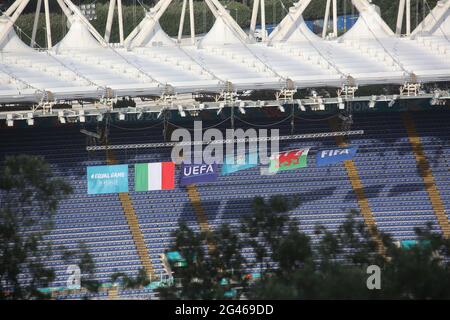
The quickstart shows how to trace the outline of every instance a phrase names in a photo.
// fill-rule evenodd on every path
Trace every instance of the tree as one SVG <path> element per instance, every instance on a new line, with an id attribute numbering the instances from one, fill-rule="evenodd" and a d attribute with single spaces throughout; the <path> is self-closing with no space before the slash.
<path id="1" fill-rule="evenodd" d="M 369 230 L 358 212 L 351 212 L 343 223 L 334 232 L 321 226 L 316 227 L 314 240 L 308 235 L 302 232 L 300 227 L 288 217 L 288 212 L 299 203 L 294 198 L 275 196 L 268 201 L 258 197 L 254 198 L 252 212 L 242 220 L 242 230 L 225 225 L 220 226 L 208 235 L 196 233 L 184 224 L 174 234 L 176 238 L 173 250 L 178 250 L 188 261 L 187 268 L 175 268 L 174 276 L 177 284 L 160 290 L 162 299 L 210 299 L 223 298 L 225 293 L 240 288 L 239 293 L 231 297 L 239 299 L 243 296 L 253 299 L 450 299 L 450 271 L 448 264 L 450 241 L 434 231 L 431 225 L 416 229 L 417 243 L 411 247 L 399 246 L 390 236 L 376 230 Z M 242 253 L 244 249 L 253 249 L 259 263 L 263 261 L 267 263 L 262 270 L 261 278 L 250 283 L 245 275 L 249 267 L 254 267 Z M 381 271 L 381 290 L 370 290 L 367 286 L 368 266 L 377 265 Z M 372 238 L 375 231 L 381 239 L 385 250 L 379 251 L 378 242 Z M 214 242 L 214 248 L 206 255 L 206 239 Z M 269 262 L 277 267 L 268 267 Z"/>
<path id="2" fill-rule="evenodd" d="M 150 280 L 144 268 L 140 268 L 136 277 L 131 277 L 125 273 L 121 272 L 116 272 L 111 275 L 111 280 L 113 284 L 120 283 L 121 287 L 124 289 L 135 289 L 144 287 L 150 284 Z"/>
<path id="3" fill-rule="evenodd" d="M 53 176 L 51 169 L 43 158 L 35 156 L 18 155 L 6 157 L 0 171 L 0 198 L 1 202 L 0 211 L 0 299 L 10 298 L 17 299 L 41 298 L 46 296 L 39 292 L 37 288 L 46 287 L 55 278 L 54 270 L 45 267 L 45 262 L 52 253 L 51 243 L 45 239 L 53 227 L 53 218 L 60 200 L 71 193 L 71 187 L 61 179 Z M 26 274 L 26 279 L 20 276 Z"/>
<path id="4" fill-rule="evenodd" d="M 226 293 L 235 288 L 245 287 L 247 282 L 242 280 L 243 276 L 243 266 L 246 263 L 242 255 L 241 250 L 243 246 L 237 234 L 227 225 L 223 225 L 209 234 L 203 233 L 196 233 L 184 223 L 181 223 L 178 230 L 174 232 L 175 243 L 170 251 L 178 251 L 186 261 L 186 267 L 174 267 L 174 284 L 160 289 L 159 290 L 161 298 L 166 299 L 223 299 Z M 205 249 L 207 241 L 215 243 L 214 248 L 207 255 Z M 235 298 L 240 298 L 240 292 L 237 292 Z"/>
<path id="5" fill-rule="evenodd" d="M 74 265 L 80 268 L 80 289 L 85 289 L 89 292 L 97 293 L 101 285 L 99 281 L 95 279 L 95 263 L 89 249 L 85 243 L 81 242 L 77 249 L 71 251 L 61 248 L 63 251 L 62 257 L 67 265 Z"/>
<path id="6" fill-rule="evenodd" d="M 270 261 L 271 253 L 276 253 L 280 242 L 288 225 L 295 229 L 296 223 L 287 216 L 286 212 L 298 205 L 298 201 L 294 198 L 288 198 L 277 195 L 270 198 L 268 202 L 261 197 L 257 197 L 253 200 L 252 207 L 252 214 L 246 216 L 242 219 L 241 232 L 244 234 L 245 244 L 252 248 L 256 256 L 256 262 L 259 266 L 262 274 L 270 269 L 267 262 Z"/>

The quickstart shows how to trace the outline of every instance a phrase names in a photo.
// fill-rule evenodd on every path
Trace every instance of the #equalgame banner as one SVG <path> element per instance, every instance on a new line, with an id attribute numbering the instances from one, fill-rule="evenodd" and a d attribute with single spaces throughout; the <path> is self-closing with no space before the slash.
<path id="1" fill-rule="evenodd" d="M 301 168 L 307 167 L 307 158 L 310 148 L 302 148 L 304 149 L 299 149 L 283 152 L 278 154 L 271 158 L 269 167 L 267 173 L 275 173 L 279 171 L 291 170 Z"/>
<path id="2" fill-rule="evenodd" d="M 174 178 L 175 174 L 175 162 L 163 162 L 161 163 L 145 163 L 135 164 L 135 191 L 139 192 L 142 191 L 167 190 L 172 190 L 175 186 Z"/>
<path id="3" fill-rule="evenodd" d="M 242 170 L 248 169 L 254 167 L 258 165 L 258 152 L 252 152 L 247 154 L 238 156 L 236 158 L 231 156 L 226 157 L 224 163 L 222 167 L 221 175 L 225 175 L 233 173 Z"/>
<path id="4" fill-rule="evenodd" d="M 324 166 L 332 164 L 341 162 L 346 160 L 350 160 L 356 155 L 358 147 L 354 146 L 352 147 L 347 147 L 328 149 L 323 149 L 318 151 L 316 157 L 316 162 L 317 166 Z"/>
<path id="5" fill-rule="evenodd" d="M 180 185 L 184 186 L 192 184 L 209 182 L 213 182 L 217 180 L 218 176 L 217 164 L 186 164 L 182 163 L 181 172 Z"/>
<path id="6" fill-rule="evenodd" d="M 128 192 L 128 165 L 112 165 L 108 166 L 91 166 L 87 167 L 88 194 L 98 194 L 115 193 Z"/>

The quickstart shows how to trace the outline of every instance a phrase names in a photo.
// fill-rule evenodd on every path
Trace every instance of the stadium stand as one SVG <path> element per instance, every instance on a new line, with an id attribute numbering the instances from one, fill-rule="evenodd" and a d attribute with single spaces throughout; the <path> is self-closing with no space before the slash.
<path id="1" fill-rule="evenodd" d="M 56 216 L 55 227 L 49 237 L 56 245 L 72 249 L 82 240 L 89 246 L 96 264 L 96 278 L 106 284 L 114 271 L 121 271 L 134 276 L 143 265 L 157 279 L 165 274 L 160 255 L 168 249 L 173 239 L 171 233 L 176 230 L 179 221 L 184 221 L 196 231 L 212 229 L 226 222 L 236 226 L 242 217 L 250 212 L 252 199 L 256 196 L 268 197 L 277 194 L 292 195 L 300 200 L 300 205 L 290 212 L 290 216 L 298 219 L 301 229 L 313 238 L 315 225 L 320 224 L 331 230 L 336 230 L 351 210 L 362 211 L 358 188 L 363 189 L 364 201 L 380 231 L 389 233 L 397 240 L 415 240 L 414 228 L 431 222 L 436 232 L 447 232 L 450 191 L 449 134 L 447 129 L 450 113 L 442 111 L 408 113 L 376 112 L 353 115 L 353 129 L 364 129 L 365 135 L 348 138 L 347 143 L 360 147 L 351 167 L 358 173 L 359 185 L 353 182 L 355 172 L 341 164 L 317 167 L 314 160 L 314 153 L 319 148 L 336 146 L 341 143 L 333 138 L 280 142 L 280 150 L 286 150 L 301 147 L 311 147 L 311 156 L 305 169 L 280 172 L 273 176 L 262 176 L 258 167 L 219 177 L 218 181 L 201 185 L 188 189 L 177 185 L 173 191 L 134 192 L 134 163 L 166 161 L 170 159 L 170 148 L 123 150 L 115 150 L 115 158 L 118 163 L 130 164 L 130 192 L 126 194 L 87 195 L 86 166 L 107 164 L 106 152 L 86 152 L 86 137 L 79 132 L 79 124 L 70 124 L 60 127 L 53 125 L 22 128 L 1 128 L 0 158 L 11 154 L 24 153 L 44 156 L 57 176 L 65 178 L 73 187 L 75 192 L 69 198 L 61 203 Z M 162 125 L 128 124 L 121 127 L 111 125 L 109 134 L 110 144 L 124 144 L 163 141 Z M 295 133 L 330 132 L 329 115 L 306 114 L 303 118 L 295 118 Z M 152 288 L 127 290 L 112 287 L 90 297 L 99 299 L 112 298 L 158 298 Z M 56 250 L 54 257 L 47 263 L 57 270 L 57 279 L 52 287 L 65 287 L 66 267 L 61 257 L 61 250 Z M 289 120 L 282 122 L 278 119 L 252 120 L 255 127 L 277 122 L 281 134 L 290 134 Z M 54 297 L 68 299 L 82 298 L 82 293 L 65 292 Z M 235 125 L 244 129 L 250 125 L 242 118 L 236 118 Z M 411 138 L 415 133 L 420 138 L 421 150 L 417 146 L 418 141 Z M 223 130 L 231 125 L 226 121 L 218 127 Z M 251 259 L 253 254 L 245 249 L 244 254 Z M 142 235 L 141 240 L 137 240 L 136 230 Z M 146 251 L 147 257 L 142 258 L 142 250 Z M 145 265 L 145 258 L 152 264 Z M 442 203 L 436 207 L 436 199 Z M 359 219 L 368 219 L 362 214 Z"/>

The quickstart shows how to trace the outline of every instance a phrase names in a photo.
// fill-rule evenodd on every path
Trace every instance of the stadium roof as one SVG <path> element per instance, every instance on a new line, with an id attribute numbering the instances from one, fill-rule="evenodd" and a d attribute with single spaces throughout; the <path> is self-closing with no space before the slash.
<path id="1" fill-rule="evenodd" d="M 46 50 L 33 49 L 20 40 L 11 26 L 17 17 L 13 10 L 0 18 L 0 103 L 38 102 L 50 94 L 55 100 L 70 100 L 97 99 L 106 95 L 135 97 L 140 96 L 160 96 L 165 93 L 220 92 L 231 86 L 234 90 L 270 89 L 277 90 L 291 86 L 295 88 L 338 87 L 345 85 L 400 84 L 407 82 L 433 82 L 450 80 L 450 0 L 441 1 L 409 37 L 398 37 L 380 17 L 377 7 L 364 0 L 353 1 L 360 15 L 355 25 L 343 35 L 334 39 L 323 39 L 309 30 L 301 15 L 311 0 L 301 1 L 290 8 L 289 13 L 264 42 L 256 42 L 242 31 L 224 8 L 215 0 L 208 0 L 216 19 L 210 31 L 194 43 L 172 39 L 161 29 L 158 20 L 172 0 L 162 0 L 150 10 L 137 28 L 126 39 L 123 46 L 109 44 L 102 38 L 69 0 L 59 0 L 65 4 L 64 9 L 71 26 L 65 37 L 50 49 Z"/>

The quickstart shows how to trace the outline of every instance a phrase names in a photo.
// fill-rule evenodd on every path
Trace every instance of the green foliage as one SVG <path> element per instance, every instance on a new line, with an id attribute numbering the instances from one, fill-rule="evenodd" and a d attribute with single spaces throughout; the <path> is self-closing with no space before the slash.
<path id="1" fill-rule="evenodd" d="M 175 239 L 173 250 L 177 251 L 189 261 L 187 267 L 174 269 L 175 285 L 159 289 L 163 299 L 210 299 L 223 298 L 226 291 L 237 289 L 238 294 L 233 298 L 268 299 L 450 299 L 450 270 L 444 258 L 448 258 L 450 250 L 450 241 L 433 232 L 431 226 L 416 231 L 420 244 L 406 250 L 397 246 L 389 236 L 379 233 L 387 255 L 381 255 L 378 246 L 371 235 L 374 230 L 369 230 L 357 212 L 350 213 L 344 223 L 333 232 L 320 226 L 316 226 L 315 235 L 318 241 L 312 241 L 287 214 L 299 202 L 293 197 L 274 196 L 267 201 L 257 196 L 253 202 L 252 213 L 242 219 L 241 231 L 224 224 L 207 235 L 196 233 L 184 224 L 174 233 Z M 367 285 L 367 266 L 376 265 L 381 269 L 381 290 L 368 290 Z M 250 281 L 246 278 L 243 270 L 260 265 L 261 278 L 255 281 Z M 254 252 L 257 261 L 247 260 L 241 252 L 250 250 Z M 214 247 L 208 255 L 205 250 L 207 240 L 214 242 Z M 273 268 L 268 262 L 273 262 L 277 267 Z"/>
<path id="2" fill-rule="evenodd" d="M 85 289 L 89 292 L 98 292 L 101 285 L 100 281 L 95 280 L 95 263 L 87 245 L 83 242 L 79 244 L 78 249 L 72 250 L 68 250 L 64 248 L 59 248 L 62 252 L 62 257 L 66 265 L 75 265 L 80 267 L 81 276 L 80 283 L 81 281 L 80 287 Z"/>
<path id="3" fill-rule="evenodd" d="M 126 274 L 127 273 L 119 272 L 114 273 L 111 275 L 111 279 L 112 283 L 120 283 L 120 286 L 124 289 L 135 289 L 144 287 L 149 285 L 150 284 L 150 280 L 144 268 L 140 268 L 136 277 L 131 277 Z"/>
<path id="4" fill-rule="evenodd" d="M 45 298 L 37 289 L 46 286 L 55 278 L 53 270 L 45 267 L 45 262 L 52 255 L 51 243 L 44 238 L 50 232 L 53 225 L 53 217 L 59 201 L 71 193 L 71 187 L 61 179 L 53 177 L 51 169 L 44 159 L 36 156 L 19 155 L 7 157 L 4 161 L 0 170 L 0 197 L 1 201 L 0 218 L 0 299 L 10 298 L 14 299 Z M 29 275 L 29 280 L 24 280 L 20 278 L 21 273 Z"/>

